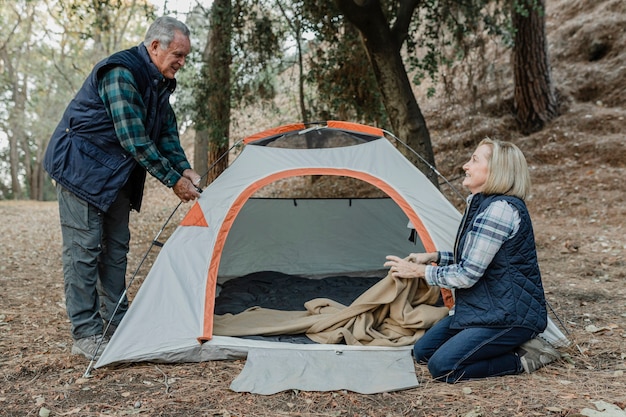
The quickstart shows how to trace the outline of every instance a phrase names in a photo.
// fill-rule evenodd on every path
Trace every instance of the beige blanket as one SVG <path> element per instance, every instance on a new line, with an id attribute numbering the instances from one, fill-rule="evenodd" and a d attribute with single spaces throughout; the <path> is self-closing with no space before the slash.
<path id="1" fill-rule="evenodd" d="M 235 315 L 231 314 L 219 315 L 214 316 L 214 335 L 235 336 L 297 334 L 305 333 L 312 340 L 319 343 L 344 343 L 350 345 L 391 346 L 401 346 L 413 344 L 429 328 L 448 313 L 448 308 L 432 306 L 439 299 L 440 288 L 428 286 L 423 279 L 406 279 L 394 278 L 389 274 L 364 293 L 348 307 L 329 299 L 321 298 L 311 300 L 305 304 L 306 311 L 283 311 L 254 307 Z"/>

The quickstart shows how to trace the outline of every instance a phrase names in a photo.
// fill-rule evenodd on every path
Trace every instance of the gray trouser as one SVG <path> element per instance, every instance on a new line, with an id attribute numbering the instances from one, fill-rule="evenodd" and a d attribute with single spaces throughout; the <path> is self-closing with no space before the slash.
<path id="1" fill-rule="evenodd" d="M 103 333 L 103 319 L 117 325 L 129 307 L 127 297 L 123 297 L 126 283 L 125 279 L 130 237 L 129 225 L 130 203 L 129 193 L 126 188 L 121 191 L 118 197 L 107 212 L 103 212 L 57 184 L 57 192 L 63 243 L 63 263 L 66 310 L 71 323 L 71 332 L 74 340 Z M 111 316 L 120 302 L 114 318 Z"/>

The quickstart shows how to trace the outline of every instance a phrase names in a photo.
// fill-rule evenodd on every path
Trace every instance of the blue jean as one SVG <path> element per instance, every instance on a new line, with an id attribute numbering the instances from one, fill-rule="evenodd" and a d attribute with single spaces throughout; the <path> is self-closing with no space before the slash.
<path id="1" fill-rule="evenodd" d="M 536 336 L 536 332 L 529 329 L 516 327 L 502 328 L 490 328 L 480 327 L 461 329 L 453 329 L 449 327 L 453 316 L 447 316 L 432 327 L 415 343 L 413 350 L 415 360 L 420 363 L 427 363 L 429 371 L 435 379 L 451 383 L 463 380 L 505 375 L 520 374 L 523 370 L 518 355 L 513 351 L 525 342 Z"/>
<path id="2" fill-rule="evenodd" d="M 130 233 L 129 229 L 130 199 L 128 191 L 125 187 L 107 212 L 103 212 L 94 206 L 86 202 L 61 186 L 57 184 L 57 193 L 63 244 L 63 253 L 62 257 L 64 277 L 64 285 L 67 313 L 70 320 L 72 337 L 78 339 L 103 333 L 103 320 L 118 324 L 129 307 L 126 297 L 122 300 L 126 284 L 127 254 L 129 249 Z M 114 317 L 112 316 L 119 301 L 120 305 Z"/>

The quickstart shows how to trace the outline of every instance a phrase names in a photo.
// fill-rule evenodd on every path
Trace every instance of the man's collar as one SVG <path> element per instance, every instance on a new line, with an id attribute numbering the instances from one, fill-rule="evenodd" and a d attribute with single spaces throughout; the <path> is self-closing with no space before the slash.
<path id="1" fill-rule="evenodd" d="M 138 46 L 139 53 L 147 64 L 150 74 L 151 79 L 157 84 L 158 82 L 159 88 L 164 88 L 168 89 L 170 93 L 173 93 L 177 85 L 176 79 L 169 79 L 164 76 L 163 75 L 152 61 L 148 51 L 142 41 Z"/>

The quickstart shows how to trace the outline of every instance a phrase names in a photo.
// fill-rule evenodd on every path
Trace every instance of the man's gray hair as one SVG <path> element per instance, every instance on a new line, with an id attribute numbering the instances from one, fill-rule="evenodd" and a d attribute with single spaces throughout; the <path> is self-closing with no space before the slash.
<path id="1" fill-rule="evenodd" d="M 190 37 L 190 32 L 187 26 L 182 22 L 172 17 L 166 16 L 161 16 L 152 23 L 147 32 L 143 44 L 147 47 L 155 40 L 159 41 L 162 49 L 167 49 L 170 43 L 174 38 L 176 30 L 178 31 L 188 38 Z"/>

